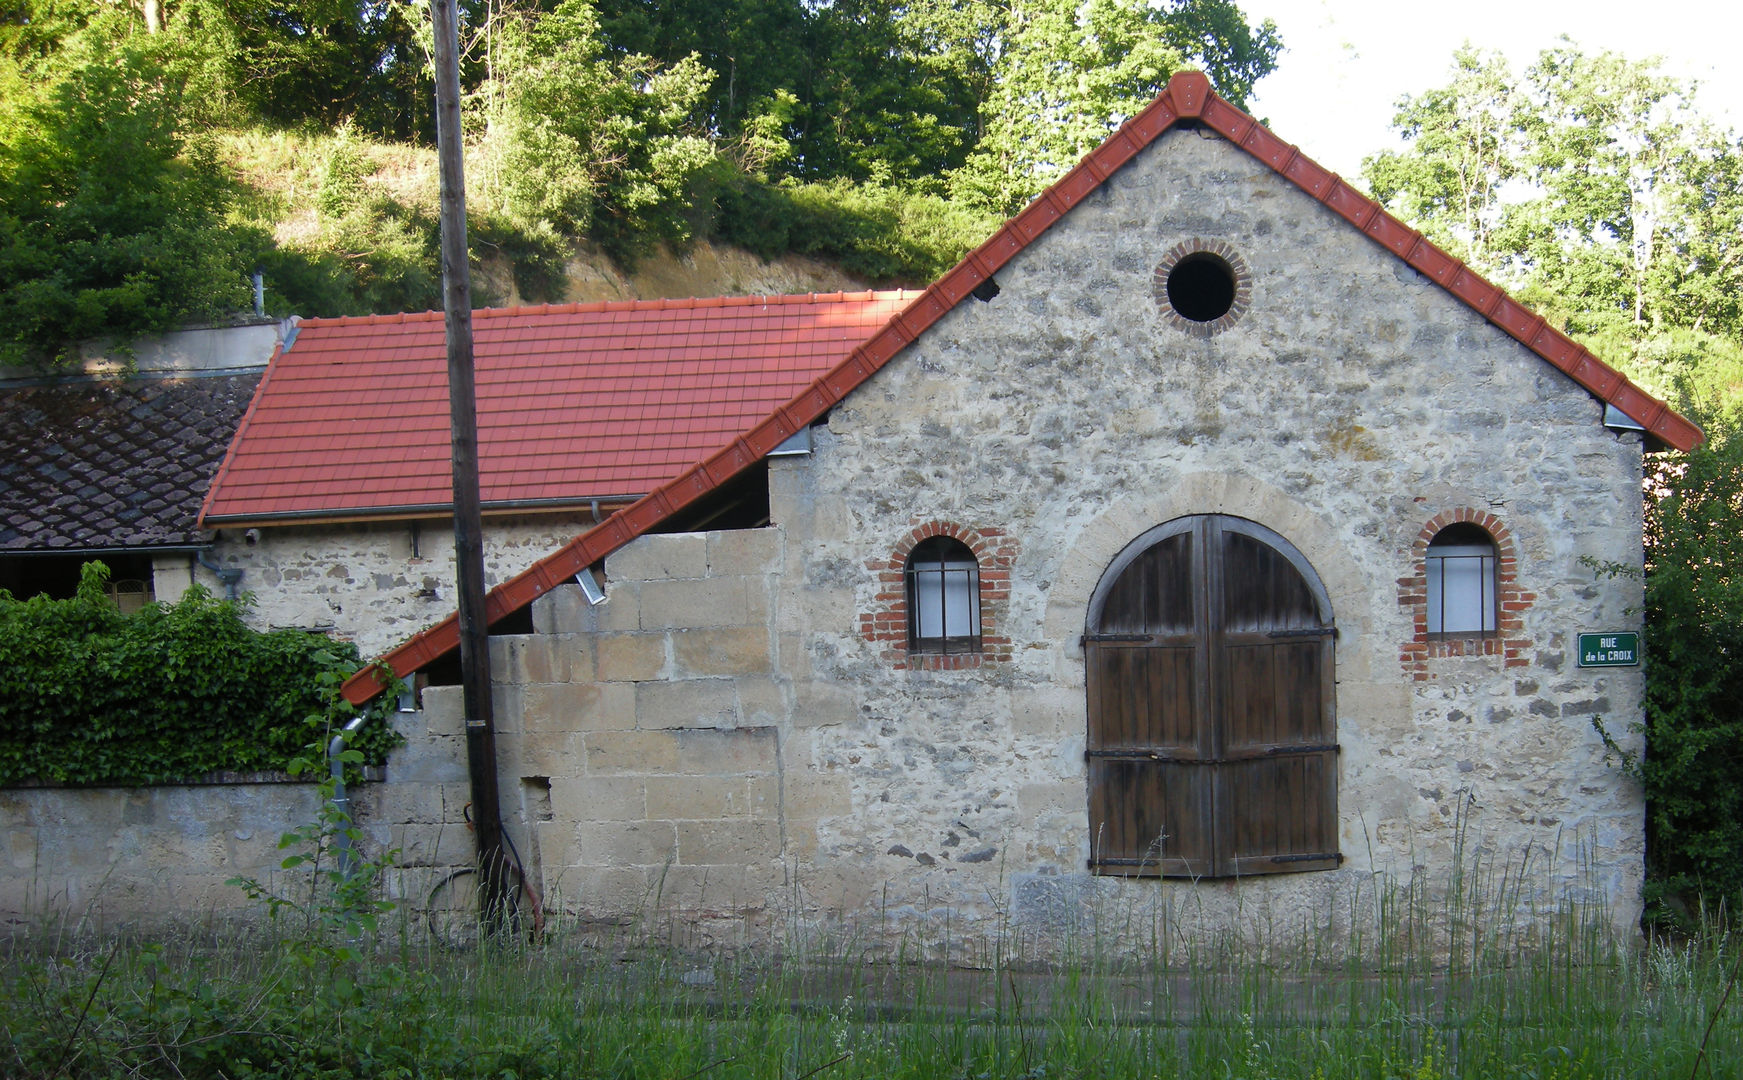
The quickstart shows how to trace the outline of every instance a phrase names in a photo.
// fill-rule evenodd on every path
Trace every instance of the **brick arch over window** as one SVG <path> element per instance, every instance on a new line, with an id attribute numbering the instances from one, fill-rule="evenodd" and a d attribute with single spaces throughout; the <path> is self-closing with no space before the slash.
<path id="1" fill-rule="evenodd" d="M 877 574 L 879 587 L 871 610 L 860 614 L 860 632 L 867 641 L 882 646 L 882 659 L 898 670 L 945 670 L 978 667 L 984 663 L 1010 661 L 1013 649 L 1004 625 L 1010 599 L 1010 572 L 1018 553 L 1017 541 L 999 528 L 976 528 L 943 520 L 927 520 L 917 524 L 896 544 L 888 557 L 869 560 L 866 567 Z M 913 549 L 933 537 L 947 537 L 964 545 L 978 563 L 980 628 L 979 649 L 970 652 L 950 653 L 909 652 L 909 599 L 905 574 Z"/>
<path id="2" fill-rule="evenodd" d="M 1516 551 L 1510 528 L 1495 514 L 1463 506 L 1441 513 L 1424 524 L 1412 546 L 1411 573 L 1399 579 L 1399 604 L 1411 613 L 1413 637 L 1401 648 L 1400 661 L 1405 671 L 1419 682 L 1435 678 L 1435 658 L 1470 656 L 1498 656 L 1506 668 L 1525 667 L 1531 662 L 1525 653 L 1535 644 L 1523 636 L 1524 614 L 1536 601 L 1536 594 L 1519 586 Z M 1428 555 L 1431 542 L 1444 530 L 1454 526 L 1472 526 L 1485 532 L 1494 544 L 1495 628 L 1492 632 L 1437 633 L 1430 627 Z"/>

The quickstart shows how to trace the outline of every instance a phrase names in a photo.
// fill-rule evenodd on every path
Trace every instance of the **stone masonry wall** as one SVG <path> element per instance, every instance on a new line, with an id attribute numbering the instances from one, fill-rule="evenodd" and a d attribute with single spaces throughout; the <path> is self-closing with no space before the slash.
<path id="1" fill-rule="evenodd" d="M 519 772 L 535 790 L 549 782 L 549 819 L 535 824 L 540 871 L 557 904 L 592 918 L 623 919 L 675 904 L 724 935 L 766 935 L 784 920 L 840 922 L 906 934 L 949 926 L 956 948 L 1011 932 L 1054 943 L 1117 923 L 1134 941 L 1212 932 L 1335 943 L 1388 886 L 1445 891 L 1462 859 L 1469 883 L 1512 873 L 1523 885 L 1502 918 L 1534 918 L 1570 898 L 1601 902 L 1624 929 L 1637 918 L 1642 870 L 1642 794 L 1605 756 L 1593 717 L 1621 732 L 1641 711 L 1638 669 L 1581 670 L 1571 654 L 1577 631 L 1638 629 L 1639 583 L 1597 578 L 1582 559 L 1639 564 L 1641 444 L 1601 426 L 1601 403 L 1244 153 L 1198 131 L 1169 133 L 1005 268 L 993 302 L 965 302 L 833 411 L 811 458 L 771 462 L 772 530 L 643 537 L 607 561 L 607 602 L 591 609 L 566 588 L 534 605 L 539 634 L 512 642 L 501 693 L 519 722 Z M 1241 516 L 1277 530 L 1306 557 L 1329 592 L 1335 616 L 1341 868 L 1236 881 L 1129 880 L 1089 875 L 1082 636 L 1090 593 L 1120 549 L 1155 524 L 1201 512 Z M 1007 663 L 905 668 L 864 621 L 890 606 L 889 558 L 918 528 L 1010 537 L 1011 564 L 992 616 Z M 1507 544 L 1509 599 L 1502 645 L 1419 649 L 1411 590 L 1431 521 L 1491 520 Z M 1234 251 L 1247 305 L 1209 334 L 1186 332 L 1156 300 L 1155 272 L 1171 251 Z"/>
<path id="2" fill-rule="evenodd" d="M 109 928 L 256 918 L 263 912 L 231 878 L 253 878 L 287 895 L 306 895 L 307 873 L 283 871 L 280 837 L 319 818 L 319 786 L 278 774 L 226 782 L 134 788 L 104 787 L 82 788 L 32 787 L 0 790 L 0 932 L 27 933 L 44 926 Z M 457 717 L 449 724 L 437 713 L 399 713 L 393 719 L 406 738 L 380 777 L 351 787 L 353 814 L 362 834 L 359 848 L 368 859 L 392 855 L 393 867 L 383 879 L 383 896 L 399 902 L 402 915 L 417 923 L 433 885 L 454 868 L 471 865 L 474 841 L 465 816 L 470 793 L 463 737 Z M 527 815 L 511 807 L 517 823 Z"/>
<path id="3" fill-rule="evenodd" d="M 365 657 L 378 655 L 454 611 L 456 602 L 452 522 L 441 520 L 414 523 L 409 521 L 339 525 L 279 526 L 248 530 L 220 530 L 212 562 L 242 571 L 239 588 L 255 598 L 249 617 L 258 626 L 324 629 L 356 643 Z M 500 583 L 552 552 L 593 524 L 588 513 L 485 519 L 484 544 L 487 587 Z M 225 593 L 212 570 L 198 567 L 197 580 L 217 596 Z"/>

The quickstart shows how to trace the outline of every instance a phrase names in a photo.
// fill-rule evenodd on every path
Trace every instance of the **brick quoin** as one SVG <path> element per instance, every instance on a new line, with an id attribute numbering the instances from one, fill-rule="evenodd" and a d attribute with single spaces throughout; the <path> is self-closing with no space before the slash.
<path id="1" fill-rule="evenodd" d="M 932 519 L 915 523 L 887 557 L 868 559 L 865 568 L 878 574 L 879 591 L 873 596 L 873 611 L 862 613 L 859 622 L 861 637 L 874 644 L 882 645 L 881 658 L 896 670 L 957 670 L 977 668 L 985 663 L 1009 662 L 1014 654 L 1011 639 L 998 633 L 1008 612 L 1010 593 L 1010 573 L 1018 554 L 1018 542 L 1002 529 L 991 527 L 979 529 L 956 522 Z M 977 652 L 945 654 L 908 653 L 908 615 L 904 573 L 909 555 L 917 545 L 935 536 L 947 536 L 965 545 L 978 562 L 980 582 L 981 649 Z"/>
<path id="2" fill-rule="evenodd" d="M 1490 512 L 1462 506 L 1442 513 L 1425 523 L 1412 546 L 1412 573 L 1397 579 L 1398 604 L 1412 612 L 1412 639 L 1401 646 L 1398 657 L 1402 668 L 1416 681 L 1431 681 L 1437 674 L 1432 661 L 1440 658 L 1474 656 L 1500 657 L 1504 668 L 1526 667 L 1531 662 L 1526 653 L 1534 643 L 1520 636 L 1524 627 L 1523 614 L 1534 605 L 1537 595 L 1518 586 L 1516 551 L 1511 532 L 1500 518 Z M 1426 555 L 1429 543 L 1444 528 L 1461 522 L 1476 525 L 1487 533 L 1496 547 L 1497 630 L 1489 634 L 1473 633 L 1455 637 L 1431 638 L 1428 633 Z"/>

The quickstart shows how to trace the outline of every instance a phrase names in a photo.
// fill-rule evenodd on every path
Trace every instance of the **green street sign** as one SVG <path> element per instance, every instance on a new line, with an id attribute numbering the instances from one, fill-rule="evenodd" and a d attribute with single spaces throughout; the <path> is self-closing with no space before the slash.
<path id="1" fill-rule="evenodd" d="M 1640 663 L 1639 655 L 1639 634 L 1633 632 L 1578 633 L 1578 667 L 1603 667 L 1636 666 Z"/>

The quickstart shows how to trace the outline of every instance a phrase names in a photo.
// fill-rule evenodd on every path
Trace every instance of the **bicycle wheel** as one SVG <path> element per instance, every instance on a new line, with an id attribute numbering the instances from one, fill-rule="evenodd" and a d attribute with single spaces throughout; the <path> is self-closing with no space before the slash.
<path id="1" fill-rule="evenodd" d="M 480 892 L 481 878 L 475 867 L 462 867 L 449 872 L 431 888 L 426 901 L 426 917 L 433 940 L 444 947 L 457 950 L 469 949 L 477 945 L 485 931 Z M 503 914 L 501 930 L 505 932 L 504 940 L 513 940 L 519 936 L 521 927 L 520 898 L 523 886 L 520 876 L 513 868 L 505 868 L 510 887 L 507 893 L 507 909 Z"/>

